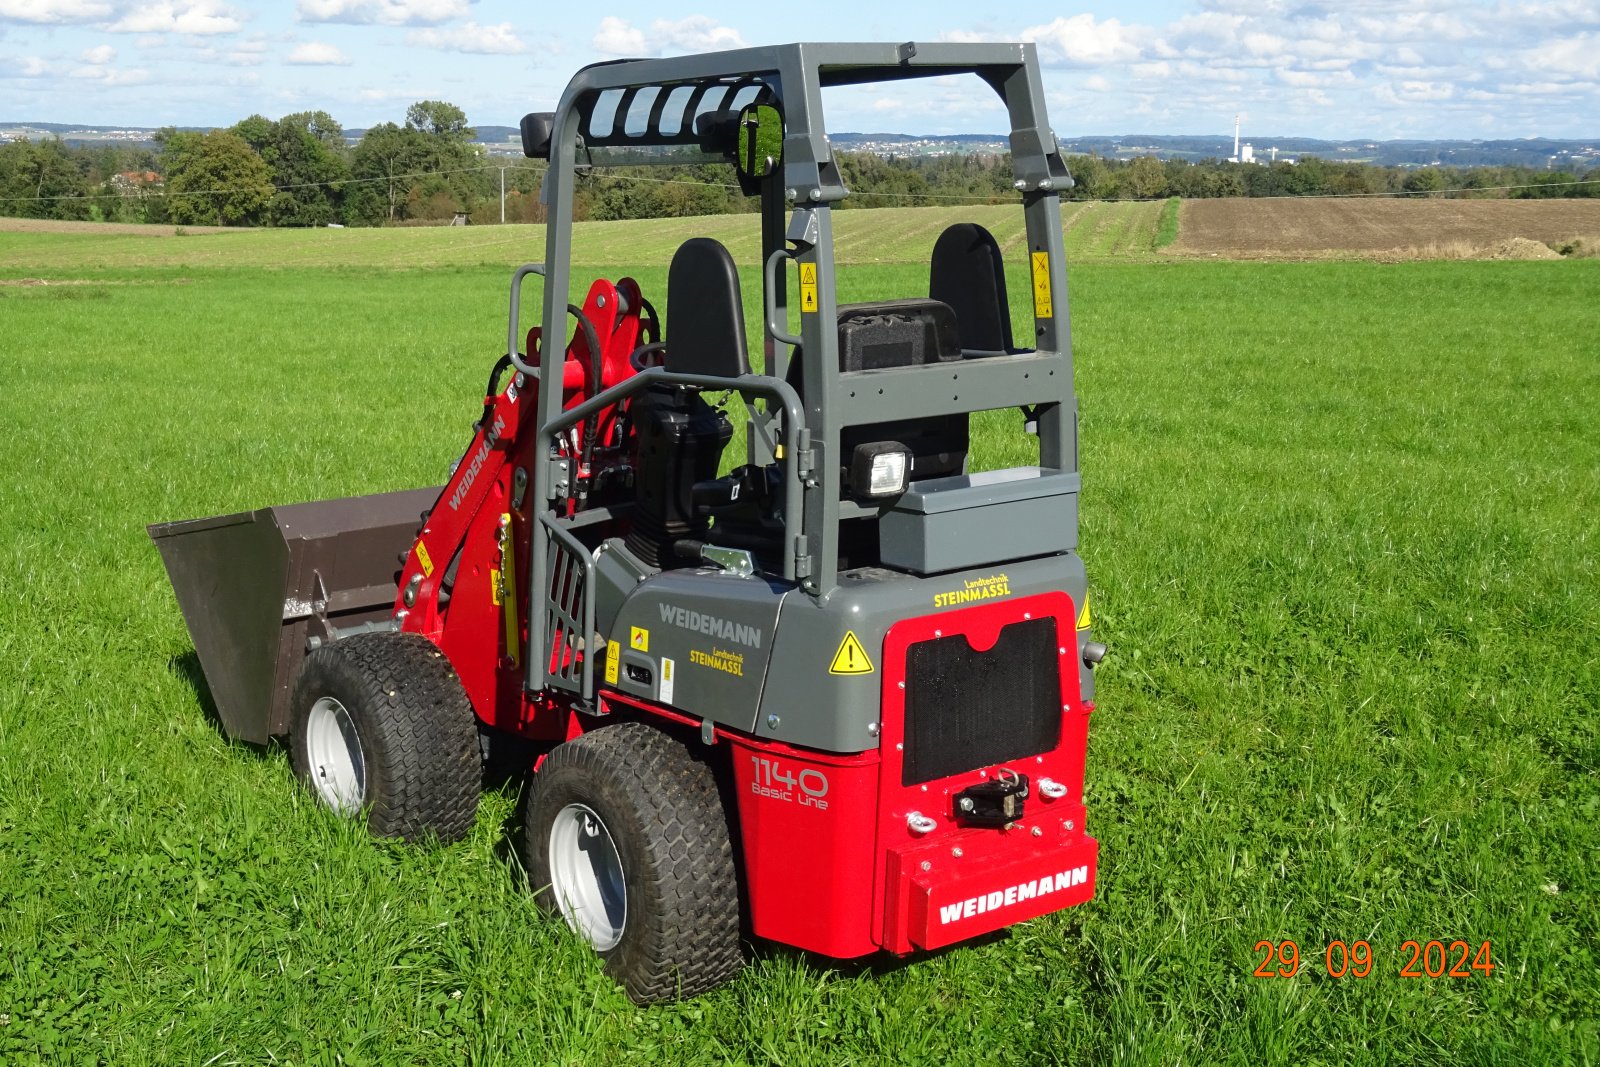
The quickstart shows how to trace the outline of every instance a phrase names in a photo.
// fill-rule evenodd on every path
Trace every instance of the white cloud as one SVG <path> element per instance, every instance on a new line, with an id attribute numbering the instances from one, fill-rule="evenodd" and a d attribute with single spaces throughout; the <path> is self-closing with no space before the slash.
<path id="1" fill-rule="evenodd" d="M 112 32 L 161 34 L 211 35 L 237 32 L 243 26 L 236 13 L 214 0 L 160 0 L 131 9 L 119 20 L 105 28 Z"/>
<path id="2" fill-rule="evenodd" d="M 1081 14 L 1068 17 L 1058 17 L 1050 23 L 1025 29 L 1020 34 L 1022 40 L 1037 42 L 1043 61 L 1079 66 L 1091 66 L 1128 62 L 1138 58 L 1143 50 L 1134 38 L 1134 29 L 1113 18 L 1098 23 L 1092 14 Z"/>
<path id="3" fill-rule="evenodd" d="M 1361 18 L 1354 21 L 1364 40 L 1384 43 L 1403 41 L 1462 41 L 1482 35 L 1483 31 L 1456 15 L 1423 11 L 1411 11 L 1387 18 Z"/>
<path id="4" fill-rule="evenodd" d="M 38 56 L 26 56 L 6 60 L 0 68 L 0 76 L 11 78 L 48 78 L 55 75 L 55 70 L 51 63 Z"/>
<path id="5" fill-rule="evenodd" d="M 80 58 L 83 62 L 95 65 L 103 65 L 108 64 L 116 58 L 116 50 L 109 45 L 101 45 L 96 47 L 88 49 L 81 53 Z"/>
<path id="6" fill-rule="evenodd" d="M 1550 41 L 1530 51 L 1525 56 L 1528 65 L 1532 70 L 1593 80 L 1600 79 L 1600 34 L 1586 34 Z"/>
<path id="7" fill-rule="evenodd" d="M 1097 74 L 1089 76 L 1084 82 L 1084 87 L 1088 90 L 1098 92 L 1104 92 L 1112 90 L 1112 83 L 1105 77 Z"/>
<path id="8" fill-rule="evenodd" d="M 746 42 L 737 30 L 722 25 L 705 15 L 691 15 L 676 21 L 657 19 L 651 24 L 648 35 L 622 18 L 611 16 L 603 17 L 591 44 L 597 51 L 614 56 L 651 56 L 669 52 L 676 53 L 714 51 L 746 47 Z"/>
<path id="9" fill-rule="evenodd" d="M 511 23 L 507 22 L 486 26 L 470 21 L 461 26 L 445 29 L 429 29 L 413 31 L 407 35 L 407 43 L 449 51 L 479 54 L 515 54 L 527 51 L 527 47 L 516 34 Z"/>
<path id="10" fill-rule="evenodd" d="M 139 84 L 149 80 L 150 72 L 144 69 L 130 68 L 114 68 L 100 65 L 75 68 L 70 74 L 72 78 L 98 82 L 106 86 L 119 86 Z"/>
<path id="11" fill-rule="evenodd" d="M 406 25 L 435 25 L 467 16 L 470 12 L 469 0 L 297 0 L 296 16 L 300 21 L 399 26 Z"/>
<path id="12" fill-rule="evenodd" d="M 308 42 L 296 46 L 287 57 L 287 62 L 294 65 L 335 66 L 351 65 L 351 60 L 335 46 L 319 42 Z"/>
<path id="13" fill-rule="evenodd" d="M 41 24 L 68 24 L 89 22 L 109 17 L 112 12 L 111 5 L 100 0 L 0 0 L 0 19 L 4 19 Z"/>
<path id="14" fill-rule="evenodd" d="M 1279 69 L 1273 72 L 1275 79 L 1286 85 L 1301 88 L 1323 88 L 1354 84 L 1356 79 L 1349 71 L 1309 71 L 1289 69 Z"/>
<path id="15" fill-rule="evenodd" d="M 746 43 L 737 30 L 721 25 L 708 16 L 692 15 L 677 21 L 657 20 L 652 23 L 652 35 L 665 42 L 669 49 L 676 49 L 688 52 L 713 51 L 746 47 Z"/>
<path id="16" fill-rule="evenodd" d="M 1395 100 L 1409 103 L 1442 101 L 1452 99 L 1455 95 L 1455 86 L 1449 83 L 1426 81 L 1401 81 L 1391 86 L 1390 91 Z"/>
<path id="17" fill-rule="evenodd" d="M 595 49 L 604 54 L 616 56 L 638 56 L 646 54 L 644 34 L 625 20 L 615 16 L 605 16 L 601 21 L 597 32 L 591 42 Z"/>

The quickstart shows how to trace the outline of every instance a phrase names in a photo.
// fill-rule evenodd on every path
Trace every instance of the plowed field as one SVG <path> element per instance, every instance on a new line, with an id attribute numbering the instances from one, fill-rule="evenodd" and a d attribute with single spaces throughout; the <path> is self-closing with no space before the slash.
<path id="1" fill-rule="evenodd" d="M 1516 237 L 1538 242 L 1559 242 L 1600 235 L 1600 200 L 1292 199 L 1231 199 L 1186 200 L 1181 207 L 1179 238 L 1167 251 L 1178 255 L 1213 255 L 1223 258 L 1342 258 L 1350 256 L 1381 258 L 1464 258 Z"/>

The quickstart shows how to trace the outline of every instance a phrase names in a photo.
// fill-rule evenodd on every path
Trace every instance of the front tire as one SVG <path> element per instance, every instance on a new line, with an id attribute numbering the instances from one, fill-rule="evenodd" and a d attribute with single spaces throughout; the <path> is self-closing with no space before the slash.
<path id="1" fill-rule="evenodd" d="M 552 750 L 534 777 L 525 798 L 522 860 L 543 908 L 562 917 L 602 956 L 607 972 L 640 1004 L 694 997 L 730 980 L 741 967 L 739 900 L 732 841 L 713 772 L 684 746 L 661 731 L 637 722 L 599 728 Z"/>
<path id="2" fill-rule="evenodd" d="M 473 825 L 482 781 L 476 719 L 463 689 L 442 652 L 422 636 L 406 633 L 371 633 L 344 639 L 314 650 L 304 662 L 291 700 L 290 755 L 296 774 L 314 796 L 338 814 L 356 818 L 364 811 L 371 834 L 415 842 L 430 837 L 449 843 L 464 837 Z"/>

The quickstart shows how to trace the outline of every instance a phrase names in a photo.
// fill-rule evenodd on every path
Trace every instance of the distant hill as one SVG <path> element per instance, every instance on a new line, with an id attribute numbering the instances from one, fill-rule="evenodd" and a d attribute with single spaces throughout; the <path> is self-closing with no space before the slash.
<path id="1" fill-rule="evenodd" d="M 1524 139 L 1470 140 L 1328 140 L 1288 135 L 1248 136 L 1258 160 L 1268 161 L 1274 148 L 1281 159 L 1313 155 L 1324 159 L 1392 166 L 1451 165 L 1455 166 L 1516 165 L 1535 168 L 1586 169 L 1600 165 L 1600 138 L 1584 140 Z M 1234 150 L 1231 135 L 1186 136 L 1151 134 L 1127 134 L 1116 136 L 1063 136 L 1060 143 L 1065 154 L 1092 154 L 1121 160 L 1149 154 L 1165 159 L 1231 158 Z M 910 134 L 886 132 L 830 134 L 833 143 L 844 149 L 891 155 L 919 155 L 1006 151 L 1008 139 L 1002 134 Z M 149 143 L 157 128 L 30 121 L 0 121 L 0 140 L 22 137 L 58 136 L 68 144 Z M 517 126 L 485 124 L 475 126 L 479 142 L 499 149 L 519 141 L 520 133 Z M 345 138 L 353 144 L 367 131 L 347 128 Z M 181 125 L 180 130 L 204 132 L 213 127 Z"/>

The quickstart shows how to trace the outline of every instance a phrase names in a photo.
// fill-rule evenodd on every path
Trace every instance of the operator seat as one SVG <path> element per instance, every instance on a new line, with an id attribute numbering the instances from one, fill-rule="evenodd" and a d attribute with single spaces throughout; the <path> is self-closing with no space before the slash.
<path id="1" fill-rule="evenodd" d="M 635 511 L 625 543 L 640 560 L 659 568 L 683 563 L 675 549 L 679 541 L 704 540 L 710 523 L 693 501 L 694 485 L 714 478 L 733 429 L 724 413 L 706 402 L 697 387 L 671 383 L 654 383 L 634 398 L 628 407 L 638 449 L 635 471 Z M 734 378 L 748 373 L 749 368 L 738 274 L 727 248 L 712 238 L 692 238 L 679 247 L 668 270 L 666 342 L 643 346 L 634 356 L 664 349 L 664 367 L 668 372 Z"/>
<path id="2" fill-rule="evenodd" d="M 976 223 L 958 223 L 947 228 L 936 241 L 931 257 L 929 291 L 930 298 L 948 305 L 955 314 L 961 349 L 967 357 L 1005 354 L 1015 351 L 1001 250 L 992 234 Z"/>

